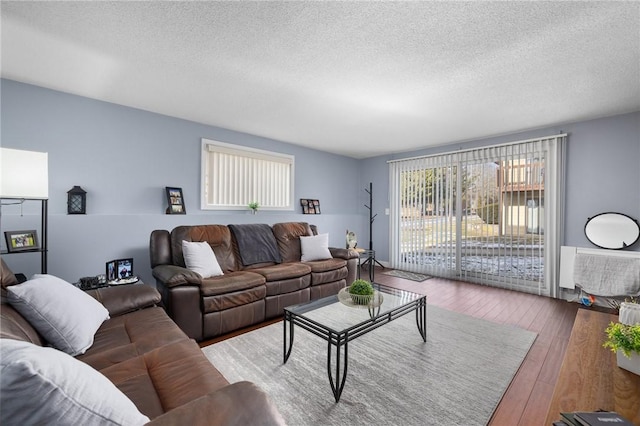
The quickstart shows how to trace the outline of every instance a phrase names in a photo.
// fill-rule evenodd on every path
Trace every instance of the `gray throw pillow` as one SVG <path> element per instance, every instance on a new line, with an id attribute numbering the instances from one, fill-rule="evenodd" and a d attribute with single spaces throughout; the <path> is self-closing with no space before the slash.
<path id="1" fill-rule="evenodd" d="M 301 261 L 308 261 L 323 260 L 333 258 L 328 247 L 328 234 L 320 234 L 315 236 L 300 236 L 301 250 Z"/>
<path id="2" fill-rule="evenodd" d="M 7 298 L 10 304 L 53 346 L 73 356 L 84 353 L 93 344 L 95 332 L 105 320 L 109 318 L 109 312 L 101 303 L 78 288 L 67 282 L 52 275 L 36 274 L 33 278 L 21 284 L 10 286 L 7 290 Z"/>

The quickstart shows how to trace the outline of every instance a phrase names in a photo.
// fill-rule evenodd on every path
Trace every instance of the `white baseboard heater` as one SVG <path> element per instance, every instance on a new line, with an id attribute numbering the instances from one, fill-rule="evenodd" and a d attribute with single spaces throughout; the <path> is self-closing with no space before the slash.
<path id="1" fill-rule="evenodd" d="M 640 294 L 640 251 L 626 251 L 584 248 L 568 246 L 561 246 L 560 279 L 559 284 L 561 288 L 575 289 L 577 285 L 588 293 L 601 296 L 615 296 L 636 295 Z"/>

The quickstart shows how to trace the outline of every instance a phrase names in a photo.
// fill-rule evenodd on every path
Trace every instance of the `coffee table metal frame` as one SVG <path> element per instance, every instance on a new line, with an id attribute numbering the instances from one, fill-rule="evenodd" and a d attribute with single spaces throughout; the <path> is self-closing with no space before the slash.
<path id="1" fill-rule="evenodd" d="M 379 309 L 369 309 L 370 318 L 342 330 L 335 330 L 317 321 L 307 318 L 304 314 L 324 306 L 339 303 L 337 295 L 284 308 L 284 319 L 283 323 L 284 335 L 283 343 L 284 355 L 283 363 L 287 362 L 292 351 L 294 339 L 294 324 L 324 339 L 327 343 L 327 371 L 330 383 L 336 403 L 339 402 L 345 384 L 348 367 L 348 342 L 411 312 L 415 312 L 417 328 L 424 342 L 427 342 L 426 329 L 426 296 L 375 284 L 375 288 L 383 294 L 393 294 L 397 295 L 408 294 L 416 298 L 379 315 Z M 332 372 L 332 347 L 335 347 L 336 356 L 335 367 L 335 378 Z M 341 347 L 345 348 L 341 357 Z M 350 309 L 346 305 L 344 309 Z"/>

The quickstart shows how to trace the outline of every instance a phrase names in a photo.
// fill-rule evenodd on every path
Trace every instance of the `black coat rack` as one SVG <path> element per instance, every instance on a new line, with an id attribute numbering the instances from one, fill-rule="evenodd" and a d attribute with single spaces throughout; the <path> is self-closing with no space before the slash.
<path id="1" fill-rule="evenodd" d="M 369 210 L 369 251 L 367 259 L 361 264 L 362 266 L 367 265 L 370 269 L 371 273 L 376 264 L 384 269 L 383 265 L 375 259 L 373 248 L 372 235 L 373 227 L 373 223 L 377 215 L 378 214 L 373 214 L 373 193 L 372 184 L 370 181 L 369 188 L 364 190 L 369 194 L 369 204 L 364 206 Z M 374 275 L 370 273 L 370 278 Z"/>

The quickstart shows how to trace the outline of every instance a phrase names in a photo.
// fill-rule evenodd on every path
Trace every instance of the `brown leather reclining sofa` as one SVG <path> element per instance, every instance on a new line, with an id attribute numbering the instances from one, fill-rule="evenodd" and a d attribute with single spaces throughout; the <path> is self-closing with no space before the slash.
<path id="1" fill-rule="evenodd" d="M 282 425 L 284 421 L 265 393 L 251 382 L 241 382 L 230 384 L 206 358 L 197 344 L 185 335 L 157 304 L 161 301 L 159 293 L 149 285 L 126 285 L 95 290 L 87 292 L 106 306 L 111 318 L 105 321 L 96 333 L 93 345 L 83 354 L 76 357 L 104 375 L 133 402 L 140 412 L 148 417 L 153 425 Z M 25 318 L 5 301 L 6 286 L 17 284 L 18 280 L 2 260 L 1 265 L 2 304 L 0 311 L 0 338 L 25 341 L 41 346 L 48 345 Z M 43 402 L 33 399 L 33 405 Z"/>
<path id="2" fill-rule="evenodd" d="M 261 226 L 260 231 L 271 232 L 280 255 L 280 262 L 275 261 L 247 264 L 243 262 L 248 250 L 262 251 L 261 241 L 268 239 L 269 235 L 259 235 L 253 225 L 212 225 L 178 226 L 171 231 L 163 230 L 153 230 L 150 239 L 150 257 L 157 288 L 161 293 L 164 306 L 171 317 L 189 337 L 200 341 L 283 315 L 283 307 L 335 294 L 341 289 L 355 280 L 358 256 L 357 251 L 340 248 L 329 248 L 332 258 L 305 262 L 301 261 L 301 236 L 312 236 L 317 234 L 315 227 L 304 222 L 289 222 Z M 194 242 L 207 242 L 211 246 L 224 275 L 206 278 L 186 268 L 182 248 L 182 240 Z M 240 246 L 238 239 L 239 231 L 256 232 L 254 239 L 258 242 L 254 249 Z"/>

